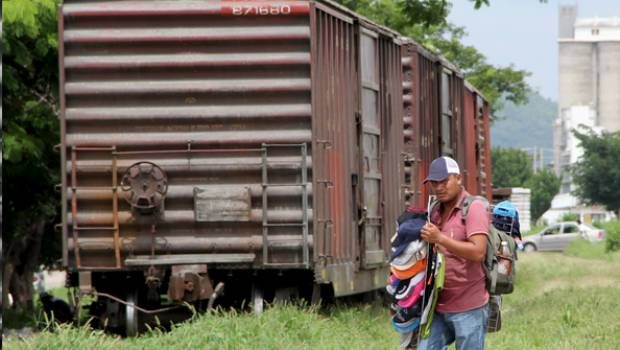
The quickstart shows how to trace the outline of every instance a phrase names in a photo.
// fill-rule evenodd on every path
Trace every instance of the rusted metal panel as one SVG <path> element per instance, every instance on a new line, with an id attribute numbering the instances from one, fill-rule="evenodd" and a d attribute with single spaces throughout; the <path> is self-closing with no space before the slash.
<path id="1" fill-rule="evenodd" d="M 419 166 L 421 157 L 420 146 L 420 138 L 419 99 L 420 89 L 418 69 L 418 56 L 414 45 L 410 43 L 406 43 L 402 48 L 402 70 L 403 130 L 403 165 L 404 175 L 403 182 L 401 187 L 407 206 L 419 206 L 421 194 L 420 187 L 418 183 L 419 175 Z"/>
<path id="2" fill-rule="evenodd" d="M 402 108 L 403 103 L 402 96 L 402 72 L 401 45 L 390 38 L 384 37 L 380 42 L 380 70 L 382 92 L 381 105 L 382 114 L 381 127 L 383 131 L 383 138 L 381 144 L 383 163 L 382 161 L 383 184 L 381 201 L 383 221 L 383 233 L 380 247 L 383 252 L 382 260 L 383 264 L 388 260 L 390 253 L 390 239 L 396 230 L 395 219 L 406 207 L 406 202 L 402 187 L 404 183 L 404 171 L 405 165 L 403 161 L 404 148 Z"/>
<path id="3" fill-rule="evenodd" d="M 176 266 L 173 266 L 167 293 L 169 298 L 174 301 L 180 301 L 191 302 L 203 299 L 208 299 L 213 292 L 213 287 L 206 273 L 207 272 L 206 265 L 180 265 Z"/>
<path id="4" fill-rule="evenodd" d="M 71 6 L 63 10 L 66 17 L 108 17 L 159 16 L 173 18 L 180 16 L 203 16 L 207 15 L 222 16 L 263 16 L 276 15 L 301 16 L 309 13 L 309 2 L 299 1 L 275 1 L 269 2 L 241 1 L 186 1 L 182 2 L 170 1 L 151 1 L 119 3 L 114 1 L 82 3 L 74 0 L 68 0 Z"/>
<path id="5" fill-rule="evenodd" d="M 425 207 L 430 190 L 428 186 L 421 183 L 427 177 L 429 164 L 433 159 L 443 154 L 451 155 L 458 161 L 463 171 L 464 183 L 469 191 L 486 195 L 483 188 L 488 180 L 485 171 L 487 164 L 488 135 L 484 133 L 483 109 L 477 110 L 477 106 L 486 103 L 476 90 L 465 82 L 456 67 L 440 57 L 434 55 L 412 41 L 408 41 L 403 48 L 403 85 L 402 89 L 405 127 L 404 131 L 405 153 L 412 161 L 405 163 L 405 185 L 410 195 L 408 205 Z M 442 135 L 442 111 L 449 111 L 448 122 L 443 122 L 446 135 Z M 441 144 L 445 139 L 449 139 L 448 148 Z M 442 90 L 442 81 L 447 89 Z"/>
<path id="6" fill-rule="evenodd" d="M 420 207 L 425 207 L 430 193 L 430 188 L 422 182 L 427 176 L 430 162 L 441 154 L 440 133 L 440 91 L 441 67 L 438 62 L 438 58 L 413 41 L 407 41 L 406 46 L 403 76 L 407 79 L 411 79 L 411 92 L 407 88 L 403 92 L 403 100 L 405 111 L 405 117 L 412 126 L 404 131 L 406 153 L 410 155 L 410 163 L 404 168 L 412 173 L 409 184 L 409 191 L 413 193 L 413 200 L 409 200 L 409 205 L 414 205 Z"/>
<path id="7" fill-rule="evenodd" d="M 107 212 L 103 210 L 80 211 L 68 218 L 69 225 L 75 222 L 81 226 L 92 225 L 98 227 L 106 225 L 111 225 L 114 219 L 111 211 Z M 166 204 L 166 211 L 164 216 L 158 220 L 158 224 L 190 224 L 196 222 L 195 213 L 194 209 L 181 210 L 185 207 L 184 203 L 178 203 L 173 206 Z M 270 209 L 267 213 L 269 221 L 280 223 L 293 223 L 301 220 L 303 213 L 300 208 L 277 209 Z M 118 213 L 118 220 L 121 225 L 136 223 L 137 221 L 134 215 L 129 208 L 125 209 L 121 208 Z M 263 215 L 261 209 L 251 209 L 247 216 L 237 222 L 262 222 Z M 307 214 L 312 220 L 312 210 L 308 210 Z M 217 222 L 221 224 L 229 221 L 220 219 Z M 171 206 L 175 210 L 169 210 Z"/>
<path id="8" fill-rule="evenodd" d="M 465 135 L 467 128 L 463 113 L 464 107 L 464 81 L 457 71 L 453 75 L 453 89 L 452 93 L 453 105 L 453 138 L 454 136 L 453 144 L 456 151 L 454 157 L 460 165 L 466 170 L 468 153 L 472 151 L 466 147 L 465 140 Z M 465 173 L 465 181 L 467 175 Z"/>
<path id="9" fill-rule="evenodd" d="M 313 13 L 313 93 L 312 97 L 313 115 L 313 166 L 314 177 L 313 188 L 315 233 L 317 237 L 315 245 L 315 259 L 321 267 L 341 261 L 354 261 L 359 254 L 357 229 L 357 185 L 352 182 L 353 177 L 358 175 L 356 140 L 356 121 L 358 84 L 356 59 L 358 47 L 355 38 L 355 29 L 352 19 L 345 14 L 334 16 L 333 11 L 326 11 L 324 7 L 318 5 Z"/>
<path id="10" fill-rule="evenodd" d="M 161 249 L 172 254 L 197 253 L 211 250 L 232 253 L 238 250 L 249 252 L 262 250 L 262 235 L 249 235 L 250 229 L 241 228 L 238 230 L 247 235 L 243 237 L 227 237 L 224 233 L 231 234 L 230 230 L 223 229 L 215 230 L 214 234 L 208 237 L 200 236 L 198 231 L 187 228 L 181 228 L 177 230 L 173 227 L 159 230 L 155 236 L 155 244 L 157 249 Z M 145 231 L 135 228 L 125 234 L 121 242 L 121 251 L 125 253 L 142 254 L 150 252 L 151 238 L 143 236 Z M 83 237 L 79 243 L 87 250 L 94 253 L 112 252 L 114 243 L 111 237 L 95 236 L 91 237 Z M 295 250 L 301 247 L 301 239 L 293 235 L 281 235 L 277 250 Z M 74 241 L 70 238 L 67 243 L 71 249 L 74 245 Z M 312 238 L 309 243 L 312 247 Z M 89 255 L 83 258 L 88 259 Z"/>
<path id="11" fill-rule="evenodd" d="M 492 177 L 491 173 L 489 131 L 489 116 L 488 103 L 480 93 L 472 86 L 466 83 L 465 94 L 465 115 L 466 121 L 464 128 L 466 135 L 466 151 L 467 185 L 468 190 L 472 193 L 484 196 L 491 200 L 492 196 L 491 181 Z"/>
<path id="12" fill-rule="evenodd" d="M 251 208 L 251 199 L 249 187 L 230 186 L 214 186 L 204 188 L 198 187 L 194 187 L 194 210 L 196 222 L 245 222 L 250 220 Z"/>
<path id="13" fill-rule="evenodd" d="M 79 246 L 82 266 L 115 267 L 113 232 L 106 229 L 119 222 L 121 261 L 138 253 L 149 254 L 154 245 L 154 255 L 193 253 L 215 253 L 224 246 L 228 253 L 243 253 L 256 246 L 256 259 L 250 266 L 261 266 L 264 241 L 255 242 L 268 223 L 269 262 L 303 264 L 303 220 L 309 220 L 309 235 L 313 233 L 312 190 L 313 178 L 312 147 L 303 157 L 298 146 L 270 149 L 272 144 L 310 144 L 312 140 L 310 1 L 251 2 L 241 1 L 68 2 L 62 6 L 59 28 L 61 41 L 62 163 L 64 167 L 63 185 L 65 264 L 76 267 L 74 249 Z M 137 161 L 149 161 L 161 167 L 168 177 L 170 189 L 161 218 L 156 223 L 156 244 L 151 243 L 151 232 L 123 201 L 113 211 L 111 198 L 120 190 L 111 185 L 114 173 L 121 173 Z M 194 237 L 195 242 L 225 242 L 197 244 L 195 250 L 190 242 L 179 245 L 176 237 Z M 270 246 L 296 246 L 298 251 L 279 254 L 283 249 Z M 116 147 L 115 152 L 96 151 L 93 147 Z M 305 190 L 300 181 L 303 167 L 307 168 Z M 68 188 L 69 175 L 74 172 L 74 192 Z M 75 160 L 67 161 L 66 152 L 75 150 Z M 270 151 L 266 161 L 261 155 L 267 147 Z M 85 229 L 75 232 L 70 228 L 74 224 Z M 244 208 L 230 207 L 231 199 Z M 309 200 L 308 208 L 303 209 L 304 196 Z M 237 241 L 247 243 L 225 245 Z"/>
<path id="14" fill-rule="evenodd" d="M 481 97 L 479 103 L 482 110 L 482 116 L 481 114 L 483 128 L 480 132 L 484 137 L 484 142 L 480 145 L 481 153 L 484 149 L 484 158 L 481 162 L 481 172 L 485 175 L 483 179 L 481 179 L 481 183 L 484 183 L 484 187 L 481 191 L 481 194 L 487 197 L 490 203 L 492 200 L 492 168 L 490 150 L 490 110 L 488 102 Z"/>
<path id="15" fill-rule="evenodd" d="M 479 129 L 476 117 L 476 94 L 471 90 L 467 88 L 464 91 L 464 112 L 463 110 L 464 121 L 463 125 L 464 129 L 463 135 L 465 140 L 466 158 L 466 164 L 464 164 L 464 183 L 467 190 L 473 194 L 480 194 L 480 170 L 479 166 L 480 156 L 478 148 L 477 137 Z"/>
<path id="16" fill-rule="evenodd" d="M 359 144 L 362 162 L 360 171 L 362 190 L 362 216 L 360 221 L 362 225 L 362 263 L 364 267 L 369 268 L 381 263 L 380 257 L 382 238 L 385 234 L 383 223 L 385 219 L 382 203 L 382 197 L 385 185 L 385 176 L 382 167 L 386 155 L 383 151 L 383 142 L 387 136 L 382 122 L 386 117 L 383 107 L 383 93 L 382 88 L 383 82 L 381 60 L 384 54 L 380 47 L 381 39 L 377 33 L 360 25 L 359 30 L 359 57 L 361 84 L 360 103 L 361 121 L 360 125 Z"/>
<path id="17" fill-rule="evenodd" d="M 449 156 L 455 159 L 461 165 L 465 164 L 464 153 L 464 145 L 462 141 L 462 131 L 463 127 L 461 114 L 463 109 L 462 104 L 464 82 L 458 71 L 453 66 L 443 59 L 440 58 L 438 67 L 439 83 L 440 90 L 439 97 L 440 101 L 439 130 L 439 136 L 441 144 L 441 155 Z"/>

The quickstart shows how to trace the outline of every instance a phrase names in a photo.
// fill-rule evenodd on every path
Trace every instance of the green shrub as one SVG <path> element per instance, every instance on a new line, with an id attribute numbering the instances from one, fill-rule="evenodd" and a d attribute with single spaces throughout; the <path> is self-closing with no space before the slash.
<path id="1" fill-rule="evenodd" d="M 606 247 L 605 245 L 606 252 L 612 252 L 620 250 L 620 221 L 613 221 L 604 224 L 603 227 L 606 232 L 606 240 L 605 238 Z"/>
<path id="2" fill-rule="evenodd" d="M 578 221 L 579 219 L 579 215 L 574 213 L 565 213 L 562 217 L 562 221 Z"/>

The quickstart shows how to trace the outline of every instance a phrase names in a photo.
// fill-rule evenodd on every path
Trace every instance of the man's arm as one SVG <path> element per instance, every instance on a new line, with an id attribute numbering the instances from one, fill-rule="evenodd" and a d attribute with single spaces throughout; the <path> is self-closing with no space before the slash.
<path id="1" fill-rule="evenodd" d="M 444 247 L 457 256 L 476 262 L 481 262 L 485 259 L 487 244 L 487 237 L 484 233 L 470 235 L 467 241 L 458 241 L 441 232 L 438 227 L 431 223 L 427 223 L 421 230 L 421 237 L 429 243 L 437 243 Z"/>

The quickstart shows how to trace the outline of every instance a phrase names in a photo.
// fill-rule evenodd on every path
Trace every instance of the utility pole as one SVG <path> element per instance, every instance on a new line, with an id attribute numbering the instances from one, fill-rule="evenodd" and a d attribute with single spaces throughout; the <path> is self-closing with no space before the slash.
<path id="1" fill-rule="evenodd" d="M 542 171 L 544 168 L 544 151 L 542 147 L 540 149 L 540 155 L 539 162 L 540 160 L 539 167 L 539 171 Z"/>
<path id="2" fill-rule="evenodd" d="M 538 148 L 535 146 L 533 149 L 532 156 L 533 166 L 532 164 L 532 169 L 534 173 L 537 173 L 537 162 Z"/>

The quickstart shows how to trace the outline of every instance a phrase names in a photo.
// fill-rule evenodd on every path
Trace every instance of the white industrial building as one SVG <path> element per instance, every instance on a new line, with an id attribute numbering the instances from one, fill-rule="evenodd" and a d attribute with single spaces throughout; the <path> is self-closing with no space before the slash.
<path id="1" fill-rule="evenodd" d="M 569 165 L 576 163 L 583 153 L 571 130 L 578 129 L 582 124 L 599 132 L 603 130 L 612 132 L 620 130 L 620 17 L 606 18 L 578 18 L 577 6 L 561 5 L 559 19 L 559 88 L 558 115 L 554 127 L 554 169 L 562 180 L 560 192 L 553 200 L 551 209 L 542 217 L 549 222 L 554 222 L 560 219 L 565 212 L 579 214 L 584 221 L 609 219 L 611 213 L 605 212 L 603 208 L 583 206 L 571 193 L 575 188 L 570 176 L 566 170 Z"/>

